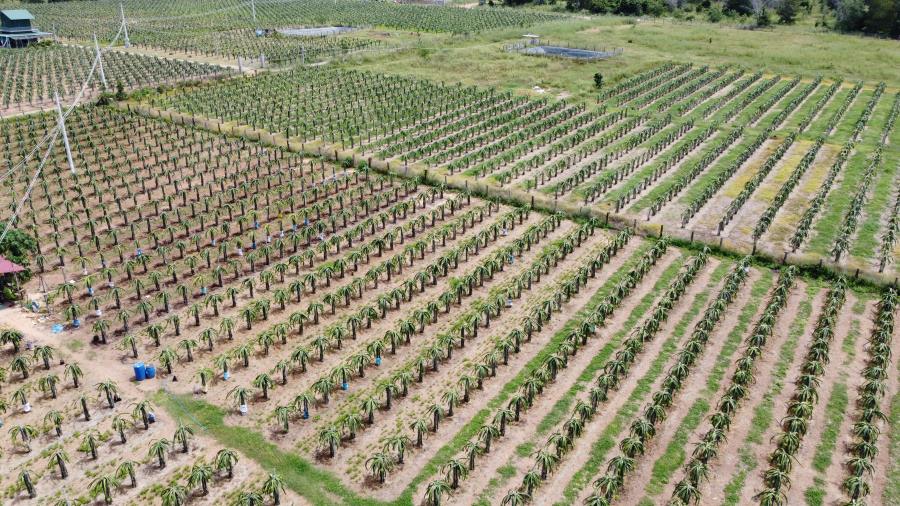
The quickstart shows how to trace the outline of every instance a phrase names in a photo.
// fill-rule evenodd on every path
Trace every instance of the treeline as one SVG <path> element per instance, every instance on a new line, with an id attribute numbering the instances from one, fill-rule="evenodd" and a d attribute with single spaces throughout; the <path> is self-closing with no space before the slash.
<path id="1" fill-rule="evenodd" d="M 801 17 L 811 15 L 816 5 L 823 18 L 815 23 L 846 32 L 860 32 L 885 37 L 900 38 L 900 0 L 725 0 L 721 2 L 713 2 L 709 0 L 690 1 L 682 0 L 565 0 L 566 9 L 573 11 L 584 11 L 600 14 L 612 14 L 630 16 L 653 16 L 672 15 L 689 19 L 704 18 L 715 23 L 727 19 L 745 19 L 756 26 L 765 26 L 771 23 L 791 24 Z M 547 0 L 505 0 L 506 5 L 519 5 L 535 3 L 547 3 Z"/>

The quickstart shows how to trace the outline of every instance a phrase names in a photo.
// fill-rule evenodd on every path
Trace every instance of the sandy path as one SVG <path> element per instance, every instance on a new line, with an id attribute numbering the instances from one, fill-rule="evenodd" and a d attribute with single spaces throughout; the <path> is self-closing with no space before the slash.
<path id="1" fill-rule="evenodd" d="M 650 183 L 646 188 L 642 189 L 635 194 L 623 208 L 620 213 L 632 218 L 641 218 L 646 219 L 647 215 L 646 211 L 639 211 L 637 214 L 632 211 L 634 204 L 667 180 L 684 167 L 693 163 L 709 148 L 718 143 L 723 135 L 723 130 L 716 130 L 708 137 L 679 161 L 679 162 L 665 170 L 655 181 Z M 697 132 L 704 130 L 701 125 Z M 614 202 L 609 202 L 609 205 L 614 207 Z"/>
<path id="2" fill-rule="evenodd" d="M 638 386 L 642 383 L 657 357 L 670 339 L 679 323 L 686 315 L 695 299 L 714 288 L 709 286 L 710 276 L 720 263 L 711 257 L 706 266 L 698 275 L 696 280 L 673 308 L 667 321 L 661 327 L 652 342 L 646 344 L 643 351 L 632 366 L 627 377 L 623 379 L 618 389 L 610 392 L 608 401 L 598 408 L 598 413 L 585 426 L 584 434 L 575 447 L 555 469 L 550 480 L 535 492 L 535 501 L 540 504 L 542 500 L 548 503 L 559 500 L 577 473 L 589 458 L 593 447 L 607 426 L 612 422 Z M 699 314 L 692 319 L 683 336 L 677 338 L 679 343 L 688 336 L 689 329 L 703 316 Z M 585 496 L 589 494 L 590 487 L 585 484 L 575 502 L 580 504 Z M 647 391 L 650 392 L 661 383 L 663 374 L 659 374 Z M 663 370 L 674 361 L 674 354 L 667 358 Z M 593 475 L 586 478 L 592 481 Z"/>
<path id="3" fill-rule="evenodd" d="M 856 298 L 852 292 L 848 291 L 846 300 L 842 308 L 836 324 L 834 337 L 829 348 L 829 362 L 822 377 L 818 392 L 819 398 L 809 422 L 809 428 L 796 455 L 796 464 L 793 469 L 790 489 L 787 491 L 788 503 L 793 504 L 803 500 L 803 493 L 812 486 L 818 473 L 813 466 L 813 458 L 822 439 L 827 421 L 826 407 L 837 383 L 845 381 L 847 372 L 857 370 L 841 343 L 851 331 L 852 322 L 856 317 L 851 310 Z M 837 458 L 841 452 L 837 447 L 832 455 L 832 465 L 837 459 L 839 468 L 841 459 Z M 848 396 L 852 399 L 850 384 L 847 388 Z M 862 342 L 862 334 L 857 339 Z M 848 410 L 853 406 L 848 404 Z"/>
<path id="4" fill-rule="evenodd" d="M 707 374 L 712 371 L 732 331 L 739 323 L 739 318 L 745 307 L 751 303 L 752 286 L 762 278 L 761 273 L 754 268 L 744 283 L 744 289 L 740 290 L 738 296 L 725 313 L 725 317 L 714 330 L 698 361 L 683 385 L 681 392 L 673 402 L 673 408 L 662 423 L 657 429 L 658 436 L 652 439 L 647 446 L 644 455 L 637 459 L 637 468 L 625 482 L 620 494 L 620 504 L 631 506 L 636 505 L 644 495 L 644 489 L 653 477 L 653 469 L 657 461 L 666 451 L 683 420 L 697 399 L 705 394 Z M 726 357 L 728 366 L 722 379 L 729 378 L 734 366 L 732 358 L 741 348 L 737 347 Z M 718 399 L 727 381 L 721 381 L 718 390 L 709 393 L 709 399 Z M 751 322 L 755 321 L 763 308 L 761 303 L 753 315 Z M 753 331 L 751 325 L 740 336 L 741 342 L 746 334 Z"/>
<path id="5" fill-rule="evenodd" d="M 813 164 L 801 178 L 795 189 L 788 197 L 767 231 L 760 239 L 759 244 L 765 244 L 775 250 L 791 251 L 790 241 L 797 228 L 799 221 L 809 208 L 812 200 L 820 189 L 840 150 L 839 146 L 825 143 L 821 148 Z"/>
<path id="6" fill-rule="evenodd" d="M 598 139 L 617 129 L 629 118 L 625 116 L 607 126 L 593 135 L 584 139 L 578 144 L 544 161 L 541 166 L 533 169 L 528 169 L 520 175 L 513 178 L 508 184 L 514 186 L 524 186 L 525 182 L 539 176 L 542 169 L 567 156 L 585 144 Z M 576 172 L 582 167 L 601 158 L 607 153 L 610 146 L 617 143 L 613 143 L 583 158 L 557 174 L 546 179 L 542 186 L 558 183 Z M 531 152 L 507 165 L 513 165 L 520 161 L 528 159 L 539 154 L 547 149 L 537 152 Z M 627 132 L 632 133 L 640 131 L 647 124 L 644 123 Z"/>
<path id="7" fill-rule="evenodd" d="M 517 472 L 510 483 L 517 483 L 521 478 L 521 474 L 534 462 L 531 457 L 520 458 L 516 453 L 517 446 L 539 436 L 536 431 L 544 416 L 552 410 L 558 400 L 576 384 L 581 373 L 590 363 L 596 353 L 608 344 L 613 329 L 620 328 L 634 308 L 653 289 L 653 283 L 642 283 L 622 304 L 613 314 L 601 335 L 596 336 L 574 357 L 570 358 L 569 366 L 558 374 L 556 381 L 546 387 L 541 395 L 537 397 L 533 406 L 527 411 L 523 412 L 520 422 L 510 424 L 511 436 L 498 441 L 489 459 L 483 459 L 478 463 L 477 472 L 463 482 L 453 498 L 453 504 L 472 504 L 496 474 L 499 467 L 513 460 L 517 468 Z M 680 255 L 673 249 L 666 253 L 647 275 L 647 279 L 654 279 L 674 262 L 678 261 Z M 603 282 L 591 288 L 595 291 Z M 624 256 L 620 264 L 628 258 Z"/>
<path id="8" fill-rule="evenodd" d="M 700 209 L 688 223 L 688 227 L 698 231 L 715 233 L 718 220 L 722 212 L 733 199 L 743 185 L 756 171 L 768 155 L 777 145 L 777 141 L 768 138 L 749 158 L 710 200 Z M 680 198 L 675 199 L 660 212 L 655 218 L 657 222 L 680 226 L 682 213 L 690 202 L 687 197 L 687 192 L 683 191 Z M 720 161 L 711 165 L 711 169 L 718 173 L 728 165 Z M 704 174 L 709 174 L 709 168 L 692 183 L 688 190 L 699 184 L 706 184 L 709 182 L 699 183 Z M 731 147 L 728 151 L 735 149 L 742 150 L 744 146 L 737 145 Z M 749 143 L 755 136 L 745 136 L 745 141 Z M 730 191 L 731 196 L 727 196 L 729 189 L 735 187 L 739 189 Z M 710 225 L 704 225 L 704 221 L 712 222 Z"/>
<path id="9" fill-rule="evenodd" d="M 735 241 L 739 241 L 745 244 L 752 244 L 753 231 L 760 218 L 770 206 L 773 200 L 798 166 L 800 162 L 810 150 L 814 148 L 814 143 L 798 139 L 765 178 L 722 232 L 722 235 Z M 823 159 L 827 161 L 827 153 L 820 149 L 817 153 L 813 163 L 822 163 Z M 800 193 L 795 189 L 791 194 Z M 780 215 L 783 208 L 778 211 Z"/>
<path id="10" fill-rule="evenodd" d="M 806 359 L 806 354 L 812 341 L 812 334 L 825 302 L 825 297 L 829 290 L 825 286 L 813 301 L 813 310 L 804 332 L 795 349 L 794 359 L 785 376 L 783 389 L 774 398 L 771 424 L 761 436 L 760 443 L 752 447 L 751 454 L 757 463 L 756 469 L 748 475 L 740 494 L 739 504 L 749 504 L 756 493 L 764 488 L 762 474 L 768 466 L 768 457 L 774 447 L 773 438 L 782 432 L 779 422 L 786 414 L 787 407 L 795 392 L 794 380 L 797 378 Z M 809 434 L 805 439 L 805 445 L 809 445 Z M 820 404 L 827 398 L 820 395 Z M 820 409 L 820 405 L 816 405 L 817 414 Z M 794 466 L 795 474 L 798 466 Z"/>
<path id="11" fill-rule="evenodd" d="M 686 202 L 681 202 L 682 197 L 688 189 L 695 185 L 699 181 L 711 170 L 717 167 L 725 156 L 733 149 L 740 145 L 742 138 L 740 138 L 735 141 L 699 173 L 689 185 L 681 190 L 681 192 L 663 205 L 659 212 L 650 220 L 651 222 L 669 225 L 680 226 L 681 222 L 681 217 L 686 207 Z M 670 171 L 670 175 L 654 186 L 661 184 L 661 182 L 667 182 L 676 178 L 677 171 Z M 694 159 L 688 162 L 692 164 L 702 157 L 699 153 Z M 641 199 L 635 199 L 632 204 L 636 202 Z M 715 135 L 719 136 L 719 132 Z"/>

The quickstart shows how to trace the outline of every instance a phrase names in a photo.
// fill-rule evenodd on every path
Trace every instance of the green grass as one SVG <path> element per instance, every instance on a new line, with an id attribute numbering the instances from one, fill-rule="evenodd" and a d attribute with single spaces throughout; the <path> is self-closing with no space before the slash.
<path id="1" fill-rule="evenodd" d="M 807 506 L 821 506 L 824 502 L 825 497 L 824 482 L 819 476 L 814 479 L 814 485 L 804 491 L 804 498 Z"/>
<path id="2" fill-rule="evenodd" d="M 742 489 L 750 472 L 754 471 L 759 464 L 753 454 L 753 447 L 764 443 L 762 437 L 774 420 L 774 399 L 783 390 L 785 383 L 785 377 L 797 351 L 797 344 L 800 336 L 804 333 L 812 312 L 812 302 L 820 288 L 815 284 L 808 284 L 806 293 L 806 297 L 801 303 L 790 327 L 789 333 L 787 338 L 778 351 L 778 359 L 772 372 L 772 383 L 761 401 L 753 410 L 751 426 L 743 446 L 738 450 L 740 458 L 740 464 L 734 476 L 725 487 L 723 506 L 736 506 L 740 501 Z"/>
<path id="3" fill-rule="evenodd" d="M 826 199 L 820 217 L 814 224 L 807 250 L 827 257 L 842 226 L 845 215 L 869 164 L 869 158 L 880 139 L 882 130 L 893 101 L 889 94 L 884 93 L 879 100 L 856 148 L 854 153 L 847 162 L 838 180 Z M 841 122 L 831 141 L 841 143 L 845 141 L 871 96 L 872 92 L 863 91 L 857 100 L 858 110 L 853 106 Z M 870 186 L 870 192 L 876 188 Z"/>
<path id="4" fill-rule="evenodd" d="M 643 491 L 652 498 L 661 494 L 675 472 L 684 462 L 691 443 L 690 438 L 708 413 L 715 394 L 719 391 L 721 381 L 732 358 L 760 305 L 764 296 L 772 286 L 773 278 L 771 271 L 765 271 L 764 275 L 752 286 L 750 299 L 742 309 L 738 317 L 738 322 L 728 335 L 706 380 L 705 386 L 689 409 L 676 430 L 664 453 L 653 464 L 650 480 Z"/>
<path id="5" fill-rule="evenodd" d="M 220 445 L 240 451 L 245 457 L 254 459 L 265 470 L 277 470 L 283 479 L 287 488 L 295 491 L 314 505 L 350 504 L 359 505 L 412 504 L 409 490 L 398 500 L 390 503 L 378 501 L 358 496 L 344 486 L 338 478 L 329 472 L 320 470 L 307 460 L 295 454 L 282 451 L 266 439 L 262 434 L 246 428 L 226 425 L 224 421 L 225 412 L 220 408 L 186 395 L 176 396 L 167 393 L 159 392 L 155 397 L 155 402 L 166 409 L 178 422 L 204 429 L 204 433 L 215 438 Z"/>
<path id="6" fill-rule="evenodd" d="M 585 46 L 623 47 L 625 52 L 622 56 L 599 62 L 588 63 L 551 58 L 532 57 L 504 52 L 503 45 L 521 40 L 523 29 L 515 28 L 486 32 L 465 37 L 424 33 L 414 38 L 392 33 L 386 41 L 413 39 L 415 45 L 409 49 L 348 58 L 342 65 L 360 69 L 422 77 L 442 81 L 493 86 L 533 95 L 532 86 L 541 86 L 551 98 L 565 92 L 575 101 L 592 102 L 596 95 L 591 77 L 594 72 L 601 72 L 606 78 L 605 86 L 611 86 L 624 77 L 666 61 L 692 62 L 698 65 L 738 65 L 749 71 L 761 70 L 786 75 L 840 77 L 847 81 L 861 79 L 870 83 L 884 80 L 895 85 L 900 82 L 900 57 L 893 41 L 825 33 L 809 25 L 781 26 L 755 31 L 699 22 L 686 23 L 661 19 L 643 19 L 635 24 L 633 17 L 595 16 L 590 19 L 540 24 L 527 29 L 557 43 Z"/>
<path id="7" fill-rule="evenodd" d="M 704 308 L 709 298 L 710 292 L 704 291 L 695 297 L 689 309 L 678 322 L 673 332 L 668 336 L 660 351 L 654 359 L 645 375 L 641 378 L 625 402 L 591 447 L 589 458 L 565 487 L 562 500 L 555 504 L 571 504 L 594 477 L 605 462 L 607 452 L 615 446 L 617 437 L 639 410 L 640 404 L 649 393 L 654 381 L 664 372 L 664 368 L 672 354 L 676 351 L 678 343 L 688 330 L 688 326 Z M 709 286 L 714 285 L 723 278 L 731 266 L 731 262 L 723 262 L 712 272 Z"/>
<path id="8" fill-rule="evenodd" d="M 846 383 L 842 381 L 835 384 L 827 402 L 825 410 L 825 424 L 821 438 L 816 448 L 812 462 L 813 469 L 819 473 L 824 473 L 832 463 L 832 457 L 839 435 L 840 426 L 845 416 L 849 401 Z"/>

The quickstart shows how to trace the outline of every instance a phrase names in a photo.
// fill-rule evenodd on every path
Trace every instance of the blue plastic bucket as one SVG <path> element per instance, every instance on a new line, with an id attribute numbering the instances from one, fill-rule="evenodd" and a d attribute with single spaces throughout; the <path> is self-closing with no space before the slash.
<path id="1" fill-rule="evenodd" d="M 135 378 L 137 382 L 143 381 L 146 377 L 146 365 L 142 362 L 138 362 L 133 365 Z"/>
<path id="2" fill-rule="evenodd" d="M 151 379 L 155 378 L 156 374 L 156 370 L 155 366 L 151 365 L 146 365 L 145 368 L 145 378 L 147 379 Z"/>

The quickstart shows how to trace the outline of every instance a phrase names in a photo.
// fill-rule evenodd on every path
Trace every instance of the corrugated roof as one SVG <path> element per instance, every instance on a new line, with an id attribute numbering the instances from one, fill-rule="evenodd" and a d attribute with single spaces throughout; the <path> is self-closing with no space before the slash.
<path id="1" fill-rule="evenodd" d="M 0 11 L 3 16 L 11 20 L 17 21 L 22 20 L 31 20 L 35 19 L 33 15 L 28 11 L 24 9 L 14 9 L 10 10 L 4 10 Z"/>
<path id="2" fill-rule="evenodd" d="M 1 256 L 0 257 L 0 275 L 4 274 L 15 273 L 20 272 L 26 270 L 21 266 L 14 263 Z"/>

